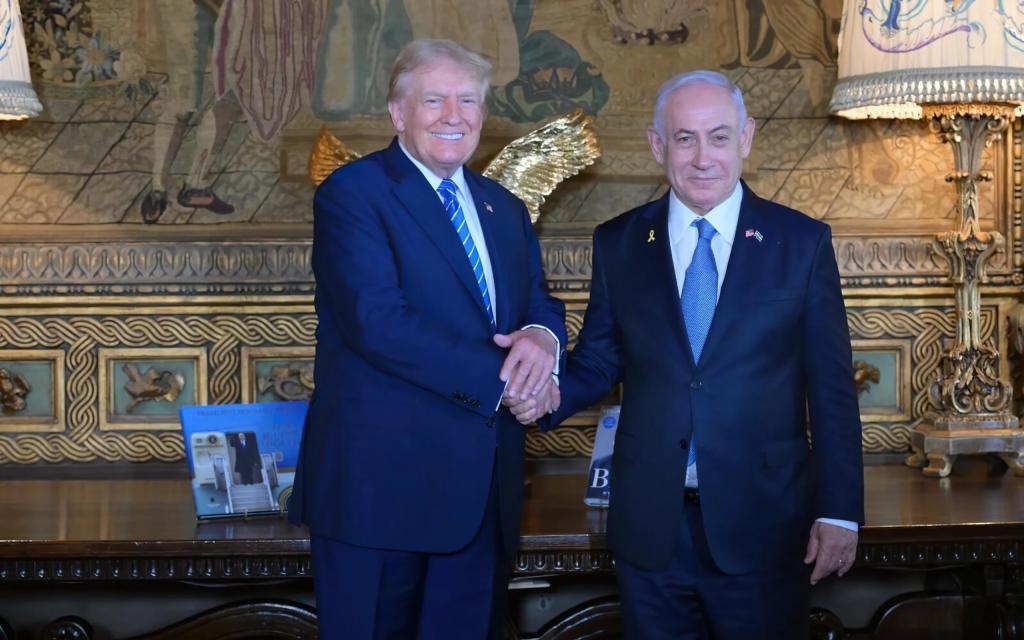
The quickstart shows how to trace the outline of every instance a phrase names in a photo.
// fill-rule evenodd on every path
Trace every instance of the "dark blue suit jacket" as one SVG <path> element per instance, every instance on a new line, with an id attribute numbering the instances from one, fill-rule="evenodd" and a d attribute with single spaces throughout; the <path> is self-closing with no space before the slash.
<path id="1" fill-rule="evenodd" d="M 340 168 L 317 189 L 314 204 L 313 266 L 317 287 L 315 303 L 318 317 L 314 396 L 311 400 L 290 508 L 292 520 L 306 522 L 312 533 L 355 545 L 424 552 L 452 552 L 470 542 L 481 523 L 491 486 L 492 471 L 496 473 L 503 536 L 509 553 L 517 548 L 522 496 L 524 430 L 504 407 L 496 410 L 505 384 L 497 377 L 507 352 L 492 343 L 493 331 L 467 257 L 437 194 L 395 141 L 387 148 Z M 564 305 L 547 293 L 537 240 L 524 204 L 496 182 L 464 169 L 485 237 L 494 275 L 498 332 L 507 333 L 530 323 L 550 328 L 565 345 Z"/>
<path id="2" fill-rule="evenodd" d="M 668 195 L 600 225 L 594 235 L 592 289 L 583 327 L 562 379 L 562 407 L 552 418 L 552 425 L 599 400 L 616 382 L 624 381 L 624 395 L 614 452 L 608 533 L 613 553 L 634 565 L 652 570 L 668 563 L 678 539 L 688 444 L 695 437 L 702 511 L 711 553 L 723 572 L 740 573 L 799 566 L 815 517 L 863 521 L 861 430 L 852 369 L 850 340 L 829 226 L 757 196 L 745 186 L 739 221 L 717 308 L 699 363 L 694 365 L 685 331 L 668 238 Z M 763 240 L 746 236 L 747 230 L 759 230 Z M 806 441 L 809 421 L 814 448 Z"/>

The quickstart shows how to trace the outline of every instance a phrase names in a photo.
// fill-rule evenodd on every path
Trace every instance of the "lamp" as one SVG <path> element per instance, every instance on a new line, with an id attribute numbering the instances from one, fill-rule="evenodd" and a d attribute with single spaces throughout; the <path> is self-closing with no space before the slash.
<path id="1" fill-rule="evenodd" d="M 1024 115 L 1024 9 L 1018 0 L 846 0 L 840 37 L 838 79 L 830 106 L 833 113 L 848 118 L 929 118 L 931 129 L 953 148 L 955 169 L 946 179 L 957 184 L 958 228 L 937 235 L 934 247 L 948 259 L 956 306 L 956 342 L 943 353 L 936 379 L 928 390 L 936 410 L 916 423 L 910 433 L 913 452 L 906 463 L 923 467 L 925 476 L 948 477 L 957 455 L 988 453 L 999 455 L 1017 475 L 1024 474 L 1024 433 L 1010 409 L 1013 389 L 999 376 L 999 353 L 991 341 L 983 341 L 980 332 L 980 284 L 986 279 L 986 261 L 1005 241 L 999 233 L 983 231 L 979 223 L 978 184 L 992 178 L 980 169 L 982 150 L 1005 132 L 1013 118 Z"/>
<path id="2" fill-rule="evenodd" d="M 38 115 L 43 110 L 31 83 L 26 44 L 18 0 L 0 0 L 0 120 L 19 120 Z"/>

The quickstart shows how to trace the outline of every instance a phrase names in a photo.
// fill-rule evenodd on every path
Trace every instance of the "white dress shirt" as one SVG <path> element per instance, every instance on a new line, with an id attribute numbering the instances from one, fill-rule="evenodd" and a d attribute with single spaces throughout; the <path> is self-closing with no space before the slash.
<path id="1" fill-rule="evenodd" d="M 681 298 L 686 273 L 699 240 L 699 233 L 692 223 L 700 217 L 679 200 L 675 193 L 670 191 L 668 222 L 668 233 L 678 293 Z M 742 188 L 738 183 L 727 199 L 706 213 L 703 218 L 714 227 L 717 232 L 711 240 L 711 247 L 715 262 L 718 276 L 718 295 L 720 296 L 735 236 L 743 193 Z M 826 518 L 818 518 L 819 522 L 830 524 L 856 531 L 860 528 L 856 522 Z M 697 488 L 696 463 L 687 469 L 685 485 L 692 488 Z"/>

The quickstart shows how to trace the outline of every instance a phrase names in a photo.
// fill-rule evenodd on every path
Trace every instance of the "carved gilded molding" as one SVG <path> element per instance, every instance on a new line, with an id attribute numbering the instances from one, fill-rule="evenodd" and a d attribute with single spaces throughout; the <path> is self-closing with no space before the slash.
<path id="1" fill-rule="evenodd" d="M 183 557 L 159 558 L 152 555 L 146 556 L 115 558 L 88 558 L 84 557 L 23 560 L 0 560 L 0 581 L 30 582 L 67 580 L 86 581 L 167 580 L 301 578 L 313 576 L 311 562 L 307 553 L 300 556 L 284 556 L 266 555 L 255 557 Z"/>
<path id="2" fill-rule="evenodd" d="M 149 556 L 110 558 L 88 558 L 84 557 L 13 560 L 0 560 L 0 582 L 104 581 L 173 580 L 251 580 L 312 578 L 312 565 L 307 552 L 297 555 L 262 554 L 250 557 L 208 557 L 185 554 L 164 558 Z M 1009 562 L 1018 562 L 1024 551 L 1024 543 L 1016 539 L 994 539 L 896 542 L 861 542 L 858 546 L 857 567 L 918 567 Z M 558 541 L 543 549 L 521 551 L 517 556 L 513 571 L 515 576 L 524 577 L 541 575 L 615 573 L 614 559 L 603 540 L 589 542 L 594 548 L 586 551 L 557 549 Z M 577 545 L 583 542 L 576 536 L 569 536 L 562 543 Z"/>
<path id="3" fill-rule="evenodd" d="M 169 242 L 0 244 L 0 292 L 8 294 L 99 293 L 163 293 L 211 290 L 215 292 L 312 292 L 312 278 L 310 266 L 311 244 L 308 240 L 266 240 L 240 243 L 222 242 Z"/>
<path id="4" fill-rule="evenodd" d="M 592 551 L 564 551 L 554 550 L 532 551 L 522 551 L 518 554 L 513 575 L 520 576 L 551 574 L 582 573 L 614 573 L 614 561 L 610 551 L 603 549 L 596 549 Z"/>
<path id="5" fill-rule="evenodd" d="M 886 567 L 915 567 L 1007 562 L 1018 563 L 1024 550 L 1024 544 L 1018 539 L 992 539 L 965 541 L 960 540 L 940 541 L 918 541 L 902 543 L 861 543 L 858 547 L 857 566 Z"/>
<path id="6" fill-rule="evenodd" d="M 300 240 L 272 241 L 239 244 L 177 243 L 0 245 L 0 293 L 7 295 L 113 294 L 160 294 L 313 293 L 309 242 Z M 837 237 L 833 239 L 845 289 L 948 286 L 944 262 L 932 249 L 930 237 L 866 238 Z M 591 238 L 590 234 L 571 236 L 541 236 L 542 258 L 552 291 L 559 293 L 588 292 L 591 274 Z M 992 257 L 989 285 L 1024 285 L 1024 275 L 1017 270 L 1007 272 L 1007 252 Z M 1015 264 L 1022 261 L 1020 233 L 1014 231 L 1012 242 L 1007 244 Z"/>

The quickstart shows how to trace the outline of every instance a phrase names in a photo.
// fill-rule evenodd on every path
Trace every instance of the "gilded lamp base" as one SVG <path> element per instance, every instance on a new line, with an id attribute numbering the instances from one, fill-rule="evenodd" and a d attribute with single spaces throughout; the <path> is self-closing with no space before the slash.
<path id="1" fill-rule="evenodd" d="M 1014 475 L 1024 476 L 1024 430 L 1019 428 L 1019 419 L 1014 415 L 1008 412 L 961 415 L 951 414 L 934 414 L 921 419 L 911 429 L 911 446 L 914 452 L 905 459 L 908 466 L 923 467 L 922 471 L 925 476 L 944 478 L 950 475 L 956 458 L 961 455 L 991 454 L 1003 460 Z"/>

